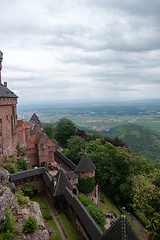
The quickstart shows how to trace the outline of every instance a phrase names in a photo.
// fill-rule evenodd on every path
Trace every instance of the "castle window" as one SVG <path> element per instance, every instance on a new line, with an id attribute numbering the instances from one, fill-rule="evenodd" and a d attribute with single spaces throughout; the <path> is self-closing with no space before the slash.
<path id="1" fill-rule="evenodd" d="M 9 120 L 8 114 L 7 116 L 6 114 L 6 119 Z"/>

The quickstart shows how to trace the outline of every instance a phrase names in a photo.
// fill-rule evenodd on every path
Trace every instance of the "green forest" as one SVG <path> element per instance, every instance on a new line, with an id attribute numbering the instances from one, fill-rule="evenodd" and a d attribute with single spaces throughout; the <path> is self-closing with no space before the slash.
<path id="1" fill-rule="evenodd" d="M 62 118 L 57 122 L 55 127 L 51 124 L 44 124 L 44 130 L 49 137 L 55 139 L 62 150 L 62 153 L 70 159 L 77 165 L 80 160 L 86 151 L 87 153 L 94 163 L 96 167 L 96 182 L 98 182 L 101 187 L 107 189 L 107 191 L 118 206 L 126 206 L 127 209 L 135 214 L 145 226 L 149 239 L 158 240 L 160 236 L 160 211 L 159 213 L 160 205 L 160 162 L 152 161 L 145 157 L 137 154 L 130 150 L 122 137 L 123 128 L 121 131 L 121 139 L 115 137 L 112 139 L 108 137 L 104 138 L 97 134 L 92 134 L 76 128 L 75 124 L 70 119 Z M 152 136 L 148 136 L 148 141 L 151 141 Z M 131 126 L 133 133 L 137 131 Z M 145 138 L 144 136 L 142 145 L 145 144 Z M 127 130 L 123 132 L 127 135 Z"/>

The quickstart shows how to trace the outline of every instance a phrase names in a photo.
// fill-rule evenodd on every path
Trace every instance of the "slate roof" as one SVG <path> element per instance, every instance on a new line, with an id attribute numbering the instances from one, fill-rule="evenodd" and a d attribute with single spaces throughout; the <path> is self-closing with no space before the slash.
<path id="1" fill-rule="evenodd" d="M 102 235 L 102 231 L 90 215 L 86 209 L 76 196 L 67 188 L 64 194 L 64 196 L 68 203 L 73 209 L 79 219 L 81 223 L 85 229 L 89 237 L 89 239 L 93 240 L 97 240 Z"/>
<path id="2" fill-rule="evenodd" d="M 86 173 L 89 172 L 93 172 L 96 168 L 92 161 L 86 153 L 85 154 L 80 161 L 77 166 L 75 170 L 75 172 L 79 172 L 83 173 L 82 172 Z"/>
<path id="3" fill-rule="evenodd" d="M 39 133 L 40 133 L 44 130 L 41 129 L 40 125 L 38 125 L 35 124 L 34 126 L 33 122 L 31 125 L 30 122 L 28 123 L 30 126 L 30 134 L 31 136 L 36 135 Z"/>
<path id="4" fill-rule="evenodd" d="M 29 121 L 33 122 L 38 125 L 42 128 L 43 128 L 43 126 L 37 115 L 34 113 Z"/>
<path id="5" fill-rule="evenodd" d="M 13 92 L 6 87 L 5 88 L 2 84 L 0 87 L 0 97 L 14 98 L 18 98 L 19 97 L 15 94 L 13 93 L 15 92 Z"/>
<path id="6" fill-rule="evenodd" d="M 43 173 L 47 170 L 43 167 L 40 168 L 32 169 L 17 173 L 13 174 L 10 174 L 10 181 L 14 181 L 22 179 L 29 177 L 35 176 L 38 175 L 43 175 Z"/>
<path id="7" fill-rule="evenodd" d="M 65 174 L 68 178 L 73 179 L 74 179 L 78 178 L 78 174 L 73 171 L 69 172 L 66 172 Z"/>
<path id="8" fill-rule="evenodd" d="M 137 240 L 139 239 L 135 233 L 127 219 L 124 215 L 121 215 L 121 216 L 110 228 L 106 230 L 100 238 L 97 239 L 99 240 L 131 240 Z"/>
<path id="9" fill-rule="evenodd" d="M 48 173 L 47 171 L 44 171 L 43 175 L 43 179 L 45 183 L 49 189 L 51 193 L 52 195 L 54 190 L 54 185 L 53 181 L 51 177 Z"/>
<path id="10" fill-rule="evenodd" d="M 75 170 L 76 166 L 72 161 L 65 156 L 60 152 L 57 150 L 55 151 L 55 155 L 57 155 L 57 157 L 61 159 L 61 160 L 73 170 Z"/>
<path id="11" fill-rule="evenodd" d="M 57 180 L 56 186 L 55 187 L 54 196 L 56 196 L 56 197 L 60 195 L 64 194 L 65 190 L 66 187 L 71 190 L 73 189 L 73 187 L 66 176 L 62 170 L 59 170 L 55 177 Z"/>

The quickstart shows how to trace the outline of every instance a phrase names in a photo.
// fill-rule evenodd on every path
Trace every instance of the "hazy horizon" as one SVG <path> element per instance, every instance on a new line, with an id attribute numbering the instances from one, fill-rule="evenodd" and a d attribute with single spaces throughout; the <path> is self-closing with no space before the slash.
<path id="1" fill-rule="evenodd" d="M 115 0 L 84 0 L 80 1 L 68 0 L 56 1 L 48 0 L 44 1 L 32 0 L 25 1 L 17 0 L 10 2 L 8 0 L 1 3 L 0 26 L 0 49 L 3 53 L 3 62 L 2 81 L 8 82 L 8 88 L 20 97 L 19 103 L 45 101 L 70 101 L 103 101 L 126 101 L 149 98 L 159 98 L 160 80 L 160 13 L 159 15 L 160 4 L 160 0 L 141 0 L 137 1 Z"/>

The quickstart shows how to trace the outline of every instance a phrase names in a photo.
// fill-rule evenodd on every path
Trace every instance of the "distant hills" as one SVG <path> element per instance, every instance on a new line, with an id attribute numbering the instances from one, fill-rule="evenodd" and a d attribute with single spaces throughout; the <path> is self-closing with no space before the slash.
<path id="1" fill-rule="evenodd" d="M 146 157 L 154 161 L 160 161 L 160 134 L 144 127 L 132 124 L 128 125 L 125 125 L 119 126 L 112 128 L 108 134 L 108 136 L 112 138 L 117 137 L 121 139 L 122 141 L 126 143 L 130 150 Z"/>

